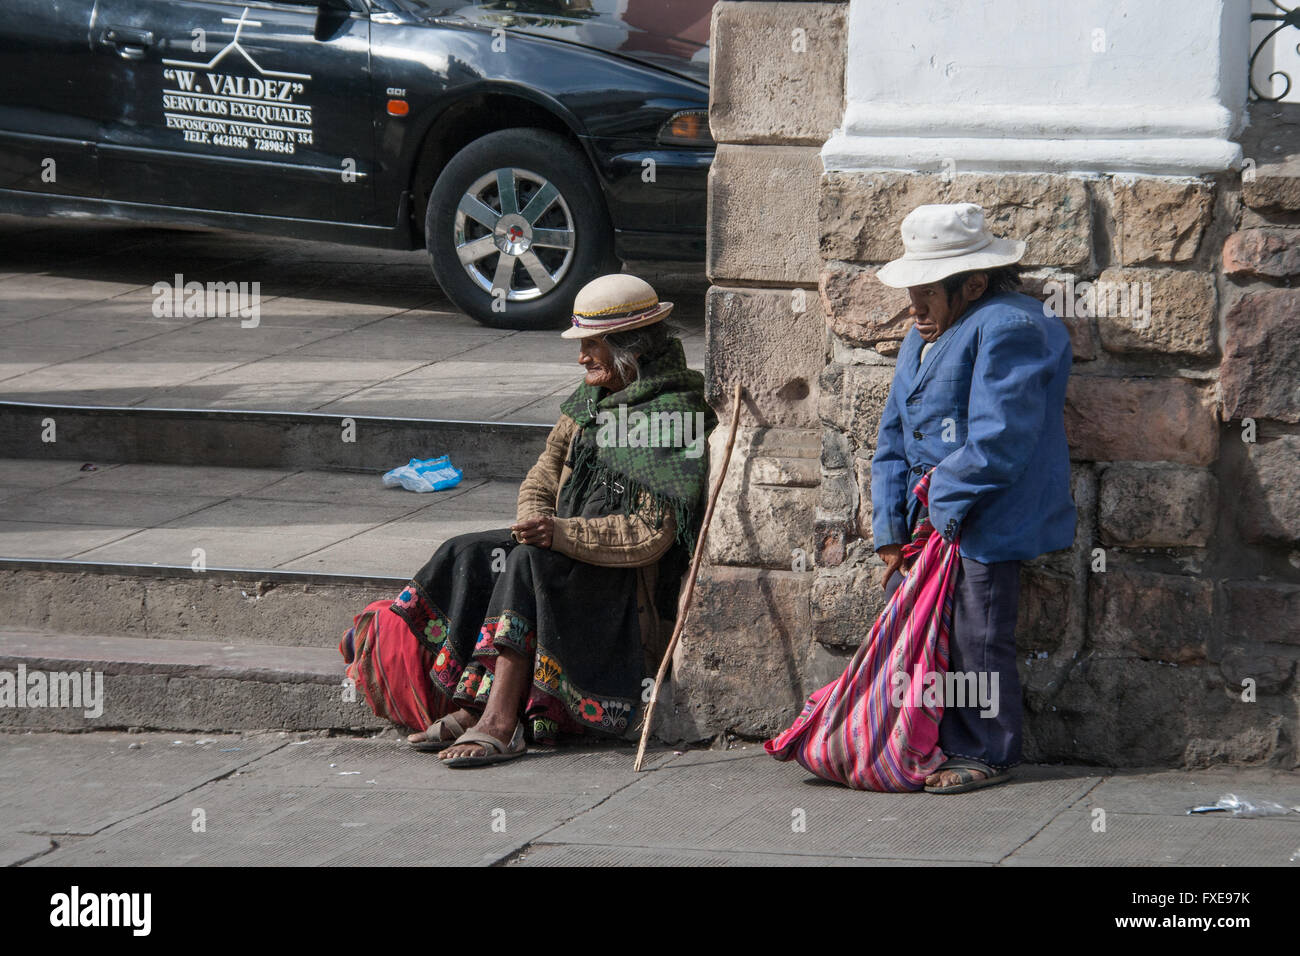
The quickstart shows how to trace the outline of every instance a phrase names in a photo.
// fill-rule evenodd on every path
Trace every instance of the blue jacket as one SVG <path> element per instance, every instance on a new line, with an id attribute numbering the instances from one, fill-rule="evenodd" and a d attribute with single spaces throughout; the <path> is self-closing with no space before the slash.
<path id="1" fill-rule="evenodd" d="M 1069 457 L 1063 418 L 1065 391 L 1073 357 L 1065 325 L 1036 300 L 1020 293 L 1003 293 L 986 300 L 964 316 L 933 344 L 922 367 L 918 365 L 923 340 L 913 327 L 904 339 L 881 421 L 872 468 L 873 546 L 907 543 L 921 507 L 910 489 L 933 466 L 928 513 L 936 530 L 949 540 L 959 535 L 961 555 L 984 563 L 1027 559 L 1072 545 L 1077 514 L 1069 489 Z"/>

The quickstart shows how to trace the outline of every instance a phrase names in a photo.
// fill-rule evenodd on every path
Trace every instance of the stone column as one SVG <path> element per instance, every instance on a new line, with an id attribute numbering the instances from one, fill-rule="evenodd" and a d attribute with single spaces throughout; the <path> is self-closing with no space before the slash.
<path id="1" fill-rule="evenodd" d="M 725 440 L 733 383 L 745 388 L 741 427 L 727 483 L 710 534 L 707 557 L 687 630 L 674 663 L 672 711 L 676 720 L 661 735 L 697 739 L 728 733 L 759 739 L 784 729 L 822 673 L 810 635 L 808 598 L 813 582 L 813 523 L 821 478 L 818 380 L 827 361 L 827 335 L 817 287 L 822 261 L 818 248 L 818 192 L 822 174 L 821 147 L 843 113 L 845 3 L 722 2 L 712 10 L 710 127 L 719 150 L 710 172 L 706 372 L 709 396 L 722 422 L 713 441 L 715 470 Z"/>

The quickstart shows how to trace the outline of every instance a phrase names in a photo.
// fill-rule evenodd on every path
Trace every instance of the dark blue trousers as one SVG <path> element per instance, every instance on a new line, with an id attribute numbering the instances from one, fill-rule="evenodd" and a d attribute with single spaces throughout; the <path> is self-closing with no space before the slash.
<path id="1" fill-rule="evenodd" d="M 946 756 L 972 758 L 1001 770 L 1021 763 L 1023 714 L 1022 691 L 1016 664 L 1015 630 L 1018 610 L 1020 561 L 1009 561 L 987 564 L 961 557 L 955 588 L 953 621 L 949 645 L 949 671 L 983 674 L 986 681 L 996 672 L 998 680 L 996 715 L 982 715 L 980 706 L 946 707 L 940 726 L 940 746 Z M 903 577 L 895 573 L 887 586 L 887 595 L 892 597 Z"/>

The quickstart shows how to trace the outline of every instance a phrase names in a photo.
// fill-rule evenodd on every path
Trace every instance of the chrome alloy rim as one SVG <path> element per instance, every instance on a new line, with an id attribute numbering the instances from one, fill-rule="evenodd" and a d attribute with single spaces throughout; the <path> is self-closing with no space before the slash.
<path id="1" fill-rule="evenodd" d="M 573 255 L 575 232 L 572 214 L 556 187 L 542 175 L 516 167 L 505 167 L 491 171 L 475 181 L 460 199 L 454 223 L 454 243 L 458 258 L 472 280 L 489 295 L 502 288 L 508 301 L 525 301 L 539 298 L 553 289 L 568 271 Z"/>

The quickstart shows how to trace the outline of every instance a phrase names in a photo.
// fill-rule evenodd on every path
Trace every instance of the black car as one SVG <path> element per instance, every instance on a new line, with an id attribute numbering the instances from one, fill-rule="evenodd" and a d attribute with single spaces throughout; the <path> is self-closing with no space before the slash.
<path id="1" fill-rule="evenodd" d="M 439 285 L 456 304 L 484 324 L 512 328 L 542 328 L 562 321 L 580 284 L 628 259 L 703 260 L 707 177 L 715 148 L 708 131 L 708 24 L 713 0 L 519 0 L 450 4 L 419 0 L 0 0 L 0 211 L 30 215 L 83 215 L 204 225 L 404 249 L 427 247 Z"/>

